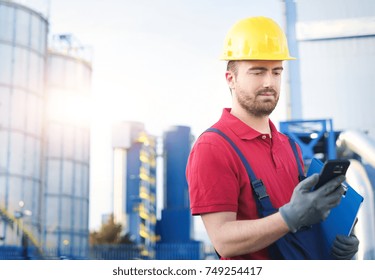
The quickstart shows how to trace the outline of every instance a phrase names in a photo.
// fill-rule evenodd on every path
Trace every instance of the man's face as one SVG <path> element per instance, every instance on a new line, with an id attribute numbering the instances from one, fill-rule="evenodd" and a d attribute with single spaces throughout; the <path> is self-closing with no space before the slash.
<path id="1" fill-rule="evenodd" d="M 233 97 L 233 101 L 250 114 L 257 117 L 269 116 L 275 108 L 279 99 L 281 79 L 281 73 L 283 69 L 282 65 L 282 61 L 236 61 L 237 74 L 232 71 L 226 71 L 226 76 L 228 84 L 232 91 Z"/>

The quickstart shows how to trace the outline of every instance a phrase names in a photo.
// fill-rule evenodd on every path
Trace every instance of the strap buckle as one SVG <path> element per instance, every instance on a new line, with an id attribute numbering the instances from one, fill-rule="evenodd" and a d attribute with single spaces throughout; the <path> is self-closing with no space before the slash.
<path id="1" fill-rule="evenodd" d="M 298 177 L 299 182 L 304 181 L 302 180 L 306 179 L 306 176 L 300 175 Z"/>
<path id="2" fill-rule="evenodd" d="M 266 189 L 261 179 L 257 179 L 253 181 L 251 181 L 251 182 L 254 191 L 258 199 L 259 200 L 270 196 L 267 194 Z"/>

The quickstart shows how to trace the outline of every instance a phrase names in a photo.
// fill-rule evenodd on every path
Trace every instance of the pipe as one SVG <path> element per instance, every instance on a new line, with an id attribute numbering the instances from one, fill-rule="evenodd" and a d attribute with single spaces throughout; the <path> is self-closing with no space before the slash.
<path id="1" fill-rule="evenodd" d="M 357 256 L 358 259 L 375 259 L 375 209 L 374 190 L 365 168 L 362 163 L 357 160 L 351 160 L 351 164 L 346 175 L 348 183 L 360 193 L 364 198 L 364 202 L 358 214 L 358 223 L 355 228 L 355 232 L 360 241 L 359 250 Z M 363 132 L 352 130 L 341 132 L 337 141 L 337 148 L 343 155 L 354 152 L 360 156 L 362 161 L 369 164 L 375 168 L 375 141 Z"/>
<path id="2" fill-rule="evenodd" d="M 348 150 L 352 151 L 359 155 L 364 160 L 375 168 L 375 141 L 363 132 L 352 130 L 341 132 L 337 141 L 337 145 L 339 149 Z"/>
<path id="3" fill-rule="evenodd" d="M 346 174 L 347 182 L 359 193 L 364 197 L 364 202 L 359 210 L 357 217 L 358 217 L 358 222 L 353 230 L 360 241 L 359 248 L 357 255 L 357 259 L 362 260 L 371 259 L 375 259 L 375 222 L 375 212 L 374 193 L 369 179 L 366 171 L 363 165 L 357 160 L 350 160 L 351 164 Z"/>

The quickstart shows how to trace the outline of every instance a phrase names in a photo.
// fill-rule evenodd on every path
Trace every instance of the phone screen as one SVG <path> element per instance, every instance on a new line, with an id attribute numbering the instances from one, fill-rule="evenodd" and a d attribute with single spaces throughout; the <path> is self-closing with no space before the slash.
<path id="1" fill-rule="evenodd" d="M 350 160 L 328 160 L 324 165 L 322 170 L 320 174 L 319 180 L 314 189 L 316 190 L 317 189 L 332 179 L 341 175 L 345 175 L 348 168 L 350 164 Z"/>

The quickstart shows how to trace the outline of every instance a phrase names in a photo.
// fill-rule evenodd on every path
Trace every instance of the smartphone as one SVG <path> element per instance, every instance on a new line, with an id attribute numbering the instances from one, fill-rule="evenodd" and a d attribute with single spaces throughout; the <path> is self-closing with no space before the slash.
<path id="1" fill-rule="evenodd" d="M 321 171 L 318 183 L 315 185 L 314 190 L 318 189 L 319 188 L 326 183 L 332 179 L 341 175 L 345 175 L 348 168 L 350 164 L 350 161 L 345 159 L 341 159 L 339 160 L 330 160 L 326 161 Z"/>

